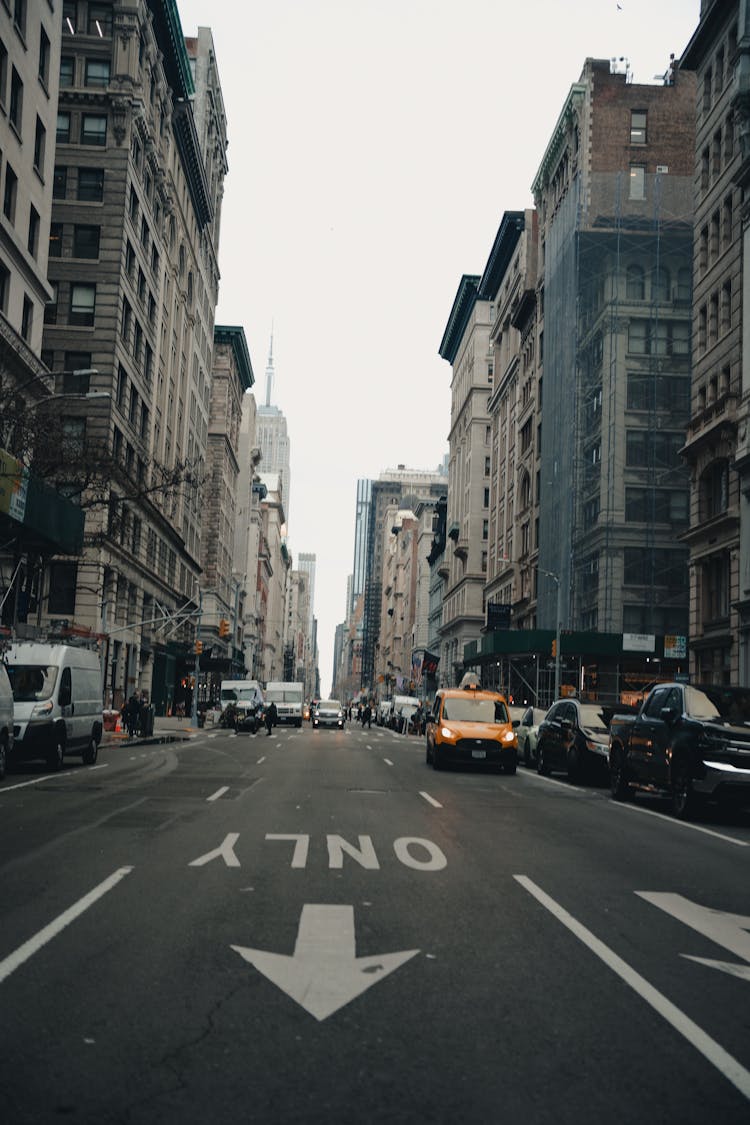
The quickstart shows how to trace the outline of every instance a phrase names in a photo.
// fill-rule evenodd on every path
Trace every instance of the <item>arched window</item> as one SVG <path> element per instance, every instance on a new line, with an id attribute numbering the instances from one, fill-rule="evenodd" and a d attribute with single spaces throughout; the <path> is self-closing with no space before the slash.
<path id="1" fill-rule="evenodd" d="M 520 512 L 526 511 L 531 503 L 531 480 L 528 473 L 522 472 L 519 484 L 520 506 Z"/>
<path id="2" fill-rule="evenodd" d="M 644 274 L 642 267 L 636 264 L 632 264 L 627 267 L 626 280 L 626 295 L 629 300 L 643 300 L 645 295 Z"/>

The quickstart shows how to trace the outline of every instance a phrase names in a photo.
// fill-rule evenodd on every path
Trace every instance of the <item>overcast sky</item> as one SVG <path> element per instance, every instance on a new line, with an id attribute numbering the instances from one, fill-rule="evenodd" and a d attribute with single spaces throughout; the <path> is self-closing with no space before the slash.
<path id="1" fill-rule="evenodd" d="M 399 465 L 434 471 L 446 452 L 450 418 L 450 369 L 437 353 L 462 273 L 482 273 L 503 212 L 532 205 L 530 187 L 570 86 L 578 79 L 586 57 L 628 58 L 635 82 L 651 82 L 668 68 L 670 52 L 680 55 L 698 24 L 700 0 L 295 0 L 177 0 L 185 35 L 212 28 L 228 123 L 229 148 L 219 254 L 221 282 L 217 323 L 244 326 L 253 365 L 257 399 L 263 401 L 270 334 L 274 325 L 275 402 L 287 415 L 292 450 L 288 542 L 294 557 L 309 550 L 317 555 L 315 602 L 323 693 L 330 689 L 334 631 L 345 614 L 346 580 L 352 569 L 356 480 Z"/>

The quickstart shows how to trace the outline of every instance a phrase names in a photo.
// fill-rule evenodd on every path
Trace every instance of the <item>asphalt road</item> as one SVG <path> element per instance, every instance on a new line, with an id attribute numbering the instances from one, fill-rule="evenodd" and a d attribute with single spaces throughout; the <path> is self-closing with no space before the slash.
<path id="1" fill-rule="evenodd" d="M 184 744 L 112 747 L 90 768 L 72 764 L 54 777 L 34 768 L 10 774 L 0 786 L 0 1118 L 4 1125 L 45 1122 L 315 1125 L 346 1123 L 628 1123 L 744 1123 L 750 1119 L 750 815 L 709 813 L 697 826 L 675 822 L 658 801 L 614 805 L 604 788 L 578 788 L 519 769 L 515 776 L 458 771 L 434 772 L 425 765 L 423 740 L 377 730 L 313 731 L 307 726 L 272 736 L 203 732 Z"/>

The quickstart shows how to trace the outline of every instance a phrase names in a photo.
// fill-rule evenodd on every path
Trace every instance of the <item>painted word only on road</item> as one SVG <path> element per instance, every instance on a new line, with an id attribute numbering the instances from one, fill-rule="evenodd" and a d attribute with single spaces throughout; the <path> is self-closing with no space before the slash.
<path id="1" fill-rule="evenodd" d="M 398 860 L 405 866 L 413 870 L 431 872 L 443 870 L 447 865 L 447 858 L 438 845 L 428 839 L 417 837 L 400 837 L 393 842 L 393 850 Z M 340 835 L 330 834 L 326 836 L 329 869 L 339 870 L 343 868 L 345 856 L 366 870 L 380 870 L 380 865 L 372 839 L 369 835 L 359 835 L 357 844 L 352 843 Z M 217 847 L 193 860 L 188 866 L 195 867 L 204 866 L 213 861 L 223 861 L 227 867 L 240 867 L 241 863 L 235 850 L 240 833 L 229 833 Z M 266 834 L 265 840 L 276 842 L 285 842 L 293 844 L 290 866 L 294 869 L 303 869 L 307 866 L 311 836 L 306 834 Z"/>

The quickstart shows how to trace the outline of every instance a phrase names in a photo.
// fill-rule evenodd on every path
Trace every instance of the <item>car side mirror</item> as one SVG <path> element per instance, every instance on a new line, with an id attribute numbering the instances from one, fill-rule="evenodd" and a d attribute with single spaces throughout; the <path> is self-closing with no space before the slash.
<path id="1" fill-rule="evenodd" d="M 660 710 L 660 717 L 665 723 L 670 724 L 674 723 L 678 716 L 677 708 L 665 707 Z"/>
<path id="2" fill-rule="evenodd" d="M 517 729 L 520 725 L 520 721 L 519 719 L 516 719 L 512 720 L 512 727 Z"/>

